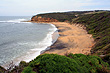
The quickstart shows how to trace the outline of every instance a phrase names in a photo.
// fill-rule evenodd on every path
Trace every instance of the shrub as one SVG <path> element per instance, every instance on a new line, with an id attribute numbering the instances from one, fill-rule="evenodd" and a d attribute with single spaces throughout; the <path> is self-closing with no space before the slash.
<path id="1" fill-rule="evenodd" d="M 42 55 L 38 56 L 38 57 L 29 63 L 28 67 L 27 67 L 22 71 L 25 72 L 31 72 L 33 71 L 37 73 L 37 72 L 40 73 L 97 73 L 98 71 L 102 72 L 102 71 L 103 65 L 106 71 L 106 67 L 108 67 L 108 64 L 102 61 L 101 58 L 100 58 L 96 56 L 88 56 L 81 54 L 73 54 L 75 55 L 71 54 L 67 55 L 67 57 L 65 56 L 63 56 L 55 54 L 46 54 Z"/>
<path id="2" fill-rule="evenodd" d="M 26 67 L 22 73 L 37 73 L 31 70 L 33 69 L 30 67 Z"/>

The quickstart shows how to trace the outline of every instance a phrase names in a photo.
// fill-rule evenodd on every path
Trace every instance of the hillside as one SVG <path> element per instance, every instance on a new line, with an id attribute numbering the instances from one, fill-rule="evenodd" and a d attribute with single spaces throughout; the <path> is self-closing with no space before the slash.
<path id="1" fill-rule="evenodd" d="M 14 66 L 16 67 L 12 70 L 5 70 L 4 68 L 0 67 L 0 73 L 108 73 L 109 71 L 109 64 L 103 61 L 102 60 L 102 59 L 97 56 L 93 56 L 80 54 L 70 54 L 63 56 L 55 54 L 43 54 L 45 55 L 41 55 L 37 57 L 33 60 L 31 62 L 27 63 L 23 61 L 20 62 L 19 66 Z"/>
<path id="2" fill-rule="evenodd" d="M 27 63 L 23 61 L 20 62 L 19 66 L 15 66 L 15 68 L 11 70 L 10 69 L 6 70 L 4 68 L 0 67 L 0 73 L 108 73 L 109 71 L 109 64 L 103 61 L 102 60 L 102 59 L 97 56 L 93 56 L 80 54 L 70 54 L 63 56 L 55 54 L 43 54 L 45 55 L 41 55 L 37 57 L 33 60 L 31 62 Z"/>
<path id="3" fill-rule="evenodd" d="M 86 31 L 87 30 L 89 34 L 92 34 L 95 41 L 96 42 L 91 51 L 91 55 L 77 54 L 65 54 L 65 56 L 63 56 L 55 54 L 47 54 L 41 55 L 37 57 L 33 60 L 31 62 L 27 63 L 23 61 L 20 62 L 19 66 L 15 66 L 15 67 L 12 71 L 11 69 L 7 70 L 6 70 L 2 67 L 0 67 L 0 73 L 34 73 L 109 73 L 110 67 L 109 69 L 110 65 L 109 66 L 110 62 L 110 12 L 108 11 L 101 11 L 95 10 L 97 11 L 73 11 L 61 13 L 53 13 L 39 14 L 32 17 L 33 19 L 34 17 L 37 22 L 39 17 L 39 21 L 42 22 L 42 18 L 44 22 L 47 21 L 47 22 L 60 21 L 62 22 L 67 21 L 72 22 L 70 23 L 80 24 L 86 27 Z M 61 48 L 61 45 L 60 46 Z M 95 55 L 97 56 L 94 56 Z"/>
<path id="4" fill-rule="evenodd" d="M 71 54 L 67 55 L 67 58 L 66 56 L 62 56 L 54 54 L 43 54 L 45 55 L 41 55 L 37 57 L 37 58 L 30 62 L 28 66 L 25 68 L 24 69 L 22 73 L 106 73 L 107 66 L 109 66 L 108 64 L 102 61 L 99 57 L 95 56 L 88 56 L 81 54 L 73 54 L 75 55 Z"/>
<path id="5" fill-rule="evenodd" d="M 93 56 L 80 54 L 70 54 L 63 56 L 55 54 L 43 54 L 45 55 L 41 55 L 37 57 L 33 60 L 31 62 L 27 63 L 23 61 L 20 62 L 19 66 L 14 66 L 16 67 L 12 70 L 5 70 L 4 68 L 0 67 L 0 73 L 108 73 L 109 71 L 109 64 L 103 61 L 102 60 L 102 59 L 97 56 Z"/>
<path id="6" fill-rule="evenodd" d="M 47 13 L 45 14 L 40 14 L 33 16 L 35 19 L 38 17 L 46 18 L 55 19 L 62 22 L 66 20 L 70 21 L 71 19 L 75 18 L 75 15 L 74 14 L 66 13 Z M 37 16 L 37 17 L 36 18 L 36 16 Z"/>
<path id="7" fill-rule="evenodd" d="M 96 10 L 94 11 L 75 11 L 61 12 L 50 13 L 38 14 L 33 16 L 31 20 L 31 21 L 42 22 L 51 22 L 58 21 L 62 22 L 66 21 L 70 22 L 73 21 L 71 20 L 80 16 L 82 16 L 86 14 L 91 14 L 100 12 L 104 12 L 104 10 Z M 40 18 L 40 19 L 39 20 L 39 18 Z"/>
<path id="8" fill-rule="evenodd" d="M 77 19 L 73 19 L 73 23 L 82 24 L 85 26 L 89 34 L 92 34 L 94 38 L 96 43 L 91 51 L 92 54 L 96 54 L 100 56 L 105 56 L 102 58 L 110 64 L 110 12 L 106 11 L 108 12 L 102 12 L 93 14 L 89 14 L 85 15 L 82 16 Z"/>

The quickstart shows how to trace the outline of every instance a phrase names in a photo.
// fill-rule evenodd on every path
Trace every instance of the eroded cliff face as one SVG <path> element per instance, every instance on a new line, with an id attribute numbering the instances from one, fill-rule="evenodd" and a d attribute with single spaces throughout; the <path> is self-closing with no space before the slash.
<path id="1" fill-rule="evenodd" d="M 35 16 L 31 18 L 31 21 L 40 22 L 58 22 L 58 20 L 51 18 L 47 18 L 39 16 L 40 17 L 37 16 Z"/>

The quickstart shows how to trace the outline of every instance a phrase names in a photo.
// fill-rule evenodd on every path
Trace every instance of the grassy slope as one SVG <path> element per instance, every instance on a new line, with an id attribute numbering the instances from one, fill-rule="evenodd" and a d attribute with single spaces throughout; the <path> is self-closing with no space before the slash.
<path id="1" fill-rule="evenodd" d="M 94 11 L 75 11 L 63 12 L 49 13 L 34 15 L 37 16 L 39 16 L 47 18 L 51 18 L 56 19 L 59 21 L 64 22 L 66 20 L 68 20 L 70 23 L 74 17 L 75 18 L 79 16 L 81 16 L 87 13 L 96 13 L 102 11 L 103 13 L 103 10 L 96 10 Z M 35 16 L 33 16 L 33 17 L 34 17 Z"/>
<path id="2" fill-rule="evenodd" d="M 70 22 L 73 20 L 71 19 L 78 17 L 76 15 L 80 16 L 84 14 L 85 13 L 92 12 L 94 11 L 73 11 L 69 12 L 61 12 L 57 13 L 59 12 L 55 13 L 48 13 L 35 15 L 35 16 L 39 16 L 47 18 L 51 18 L 56 19 L 59 21 L 64 22 L 66 20 L 68 20 Z M 34 17 L 34 16 L 33 15 L 33 17 Z"/>
<path id="3" fill-rule="evenodd" d="M 45 14 L 38 14 L 37 16 L 45 17 L 46 18 L 50 18 L 57 19 L 57 20 L 62 22 L 66 20 L 70 21 L 71 20 L 76 17 L 75 16 L 74 14 L 66 13 L 47 13 Z"/>
<path id="4" fill-rule="evenodd" d="M 37 57 L 37 58 L 30 62 L 28 66 L 24 69 L 22 73 L 98 73 L 96 72 L 102 73 L 106 73 L 107 69 L 106 71 L 107 66 L 109 66 L 108 64 L 102 61 L 99 57 L 95 56 L 88 56 L 81 54 L 74 54 L 76 55 L 70 54 L 66 57 L 67 56 L 62 56 L 54 54 L 43 54 L 45 55 L 41 55 Z"/>
<path id="5" fill-rule="evenodd" d="M 110 65 L 110 12 L 100 12 L 102 13 L 89 14 L 82 16 L 72 22 L 76 23 L 80 23 L 83 24 L 86 28 L 89 34 L 93 34 L 93 36 L 95 39 L 96 43 L 92 50 L 91 49 L 91 53 L 99 55 L 107 55 L 104 57 L 104 61 L 105 59 Z"/>

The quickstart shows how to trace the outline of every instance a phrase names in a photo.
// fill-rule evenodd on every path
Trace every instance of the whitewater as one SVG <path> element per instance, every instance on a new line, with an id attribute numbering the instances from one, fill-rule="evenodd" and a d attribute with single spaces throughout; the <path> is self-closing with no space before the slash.
<path id="1" fill-rule="evenodd" d="M 23 22 L 24 21 L 30 20 L 30 17 L 22 16 L 21 17 L 17 16 L 5 16 L 3 17 L 4 16 L 0 17 L 0 41 L 1 39 L 0 44 L 0 65 L 6 68 L 8 68 L 9 65 L 12 61 L 14 65 L 17 65 L 21 62 L 19 61 L 24 61 L 28 62 L 35 58 L 39 55 L 40 55 L 41 51 L 45 50 L 54 43 L 57 39 L 59 35 L 57 33 L 57 37 L 53 39 L 52 40 L 52 35 L 56 30 L 57 32 L 57 28 L 52 24 L 39 23 Z"/>

